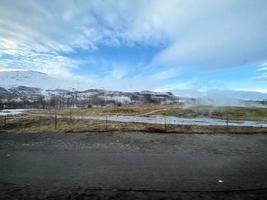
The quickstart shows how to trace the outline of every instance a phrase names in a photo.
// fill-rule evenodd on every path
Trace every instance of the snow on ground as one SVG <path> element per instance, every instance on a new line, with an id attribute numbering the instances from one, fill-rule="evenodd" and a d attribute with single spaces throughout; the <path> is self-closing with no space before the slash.
<path id="1" fill-rule="evenodd" d="M 16 115 L 23 114 L 28 110 L 30 109 L 3 109 L 5 110 L 0 110 L 0 116 L 5 116 Z"/>
<path id="2" fill-rule="evenodd" d="M 142 123 L 159 124 L 163 124 L 186 125 L 192 125 L 207 126 L 211 125 L 222 126 L 226 126 L 228 121 L 219 119 L 201 118 L 181 118 L 169 116 L 165 117 L 161 116 L 150 117 L 136 116 L 73 116 L 73 118 L 78 119 L 84 119 L 101 120 L 105 120 L 121 122 L 137 122 Z M 229 120 L 228 123 L 229 126 L 240 126 L 259 127 L 267 127 L 267 122 L 259 121 L 239 121 Z"/>
<path id="3" fill-rule="evenodd" d="M 116 96 L 98 96 L 101 98 L 105 100 L 106 101 L 114 101 L 122 103 L 129 103 L 133 100 L 129 99 L 131 98 L 127 96 L 118 95 L 114 95 Z"/>
<path id="4" fill-rule="evenodd" d="M 120 122 L 136 122 L 140 123 L 159 124 L 163 124 L 184 125 L 188 125 L 209 126 L 211 125 L 216 126 L 227 126 L 227 121 L 225 120 L 220 119 L 202 118 L 181 118 L 170 116 L 155 116 L 151 117 L 139 116 L 119 116 L 112 115 L 108 116 L 72 116 L 73 119 L 92 120 L 104 120 Z M 261 127 L 267 127 L 267 122 L 265 121 L 245 121 L 229 120 L 228 123 L 229 126 L 236 126 Z M 30 109 L 7 109 L 3 110 L 0 110 L 0 116 L 7 116 L 24 114 L 25 112 L 29 110 Z M 39 116 L 47 116 L 47 114 L 39 114 Z M 58 116 L 62 118 L 65 116 Z"/>

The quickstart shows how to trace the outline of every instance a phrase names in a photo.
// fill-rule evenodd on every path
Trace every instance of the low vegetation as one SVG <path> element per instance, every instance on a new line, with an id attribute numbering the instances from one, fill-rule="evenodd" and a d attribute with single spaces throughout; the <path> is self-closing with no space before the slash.
<path id="1" fill-rule="evenodd" d="M 71 115 L 78 115 L 82 116 L 89 115 L 99 116 L 118 115 L 128 115 L 132 116 L 137 115 L 142 115 L 149 116 L 153 115 L 172 116 L 190 118 L 214 118 L 228 120 L 237 120 L 260 121 L 267 121 L 267 108 L 257 107 L 250 108 L 244 107 L 225 107 L 203 106 L 184 106 L 175 104 L 173 105 L 151 105 L 141 105 L 114 107 L 99 107 L 87 108 L 65 109 L 59 109 L 57 110 L 53 109 L 39 110 L 31 111 L 31 113 L 46 114 L 52 114 L 57 113 L 57 114 L 66 116 Z"/>
<path id="2" fill-rule="evenodd" d="M 184 117 L 191 118 L 215 118 L 220 119 L 239 120 L 260 121 L 266 121 L 267 119 L 267 108 L 257 107 L 250 108 L 244 107 L 224 107 L 202 106 L 186 106 L 184 107 L 179 108 L 181 109 L 171 108 L 167 108 L 167 109 L 156 112 L 153 114 L 168 116 Z"/>
<path id="3" fill-rule="evenodd" d="M 139 132 L 162 133 L 267 133 L 267 128 L 244 127 L 210 126 L 199 126 L 179 125 L 157 124 L 135 123 L 127 123 L 108 121 L 86 120 L 76 120 L 69 118 L 64 118 L 44 117 L 22 116 L 20 117 L 11 117 L 7 118 L 5 124 L 3 124 L 3 118 L 1 118 L 0 127 L 0 132 L 34 133 L 59 133 L 92 132 Z"/>
<path id="4" fill-rule="evenodd" d="M 129 132 L 138 131 L 155 133 L 153 132 L 186 133 L 263 133 L 267 133 L 267 128 L 245 127 L 209 126 L 187 125 L 150 124 L 131 122 L 117 122 L 105 120 L 101 121 L 95 120 L 82 120 L 74 119 L 73 116 L 97 115 L 97 116 L 120 115 L 142 115 L 149 116 L 153 115 L 172 116 L 192 118 L 213 118 L 235 120 L 244 120 L 267 121 L 267 108 L 255 108 L 233 107 L 192 106 L 170 105 L 146 105 L 136 106 L 108 107 L 78 108 L 76 109 L 61 109 L 31 110 L 28 114 L 21 116 L 16 116 L 4 118 L 0 118 L 0 132 L 13 132 L 32 133 L 59 132 L 99 132 L 110 131 Z M 59 114 L 62 117 L 54 117 Z"/>
<path id="5" fill-rule="evenodd" d="M 160 110 L 169 109 L 180 109 L 180 105 L 163 105 L 151 104 L 149 105 L 135 105 L 123 106 L 117 107 L 119 106 L 111 107 L 99 107 L 85 108 L 65 109 L 60 109 L 56 110 L 54 109 L 38 110 L 34 110 L 30 112 L 33 113 L 52 114 L 55 113 L 55 112 L 60 115 L 82 115 L 80 116 L 87 115 L 101 116 L 110 115 L 131 115 L 129 116 L 148 114 L 148 113 Z"/>

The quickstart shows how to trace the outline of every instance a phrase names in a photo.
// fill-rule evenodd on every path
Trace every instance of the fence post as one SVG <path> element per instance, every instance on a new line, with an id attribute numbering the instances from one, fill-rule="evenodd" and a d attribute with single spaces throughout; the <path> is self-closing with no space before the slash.
<path id="1" fill-rule="evenodd" d="M 73 123 L 72 118 L 72 112 L 70 107 L 69 113 L 69 117 L 71 125 Z"/>
<path id="2" fill-rule="evenodd" d="M 108 120 L 108 116 L 106 116 L 105 125 L 105 130 L 107 131 L 108 128 L 107 125 Z"/>
<path id="3" fill-rule="evenodd" d="M 227 110 L 226 116 L 226 120 L 227 132 L 229 132 L 229 115 Z"/>
<path id="4" fill-rule="evenodd" d="M 57 113 L 55 109 L 55 112 L 54 123 L 54 127 L 56 130 L 57 126 Z"/>
<path id="5" fill-rule="evenodd" d="M 39 116 L 39 121 L 38 119 L 39 123 L 38 122 L 39 125 L 39 132 L 41 129 L 41 116 Z"/>
<path id="6" fill-rule="evenodd" d="M 167 132 L 167 128 L 166 117 L 164 117 L 164 124 L 165 132 Z"/>

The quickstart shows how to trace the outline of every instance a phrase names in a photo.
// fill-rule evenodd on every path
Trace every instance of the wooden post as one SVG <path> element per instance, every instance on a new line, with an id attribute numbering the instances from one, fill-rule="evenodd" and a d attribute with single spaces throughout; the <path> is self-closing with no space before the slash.
<path id="1" fill-rule="evenodd" d="M 107 131 L 108 128 L 107 125 L 108 120 L 108 116 L 106 116 L 105 125 L 105 130 Z"/>
<path id="2" fill-rule="evenodd" d="M 39 131 L 41 128 L 41 119 L 42 119 L 40 115 L 39 117 Z"/>
<path id="3" fill-rule="evenodd" d="M 165 132 L 167 132 L 167 128 L 166 117 L 164 117 L 164 124 Z"/>
<path id="4" fill-rule="evenodd" d="M 229 132 L 229 114 L 227 110 L 226 116 L 226 120 L 227 132 Z"/>
<path id="5" fill-rule="evenodd" d="M 54 123 L 54 127 L 56 130 L 57 126 L 57 113 L 55 109 L 55 112 Z"/>
<path id="6" fill-rule="evenodd" d="M 72 118 L 72 114 L 71 109 L 70 107 L 69 113 L 70 123 L 72 124 L 73 123 Z"/>

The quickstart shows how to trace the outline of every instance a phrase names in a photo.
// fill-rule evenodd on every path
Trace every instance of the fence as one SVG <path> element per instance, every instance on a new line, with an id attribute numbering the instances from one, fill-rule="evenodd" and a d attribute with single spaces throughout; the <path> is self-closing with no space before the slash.
<path id="1" fill-rule="evenodd" d="M 233 123 L 228 118 L 224 121 L 224 125 L 217 124 L 213 125 L 208 124 L 206 125 L 198 125 L 196 119 L 195 124 L 190 124 L 190 119 L 176 121 L 176 119 L 165 117 L 160 118 L 160 121 L 154 123 L 153 118 L 147 117 L 136 117 L 137 121 L 128 120 L 136 116 L 133 116 L 127 120 L 127 116 L 105 116 L 74 116 L 71 111 L 68 113 L 58 115 L 57 111 L 44 115 L 35 114 L 0 116 L 0 130 L 6 131 L 33 132 L 88 132 L 92 131 L 96 132 L 113 131 L 125 131 L 158 132 L 191 133 L 222 133 L 267 132 L 267 126 L 260 126 L 256 127 L 250 126 L 233 126 Z M 143 121 L 139 119 L 147 119 Z"/>
<path id="2" fill-rule="evenodd" d="M 169 126 L 166 119 L 164 119 L 165 124 L 153 124 L 133 122 L 126 122 L 114 121 L 108 116 L 102 116 L 98 119 L 80 119 L 76 117 L 78 116 L 73 116 L 71 112 L 68 114 L 62 115 L 58 115 L 56 112 L 45 115 L 27 115 L 29 114 L 16 115 L 0 116 L 0 130 L 7 131 L 15 131 L 22 132 L 20 131 L 39 132 L 72 132 L 98 131 L 102 132 L 107 131 L 140 131 L 153 132 L 151 131 L 160 132 L 168 132 L 168 128 Z"/>

